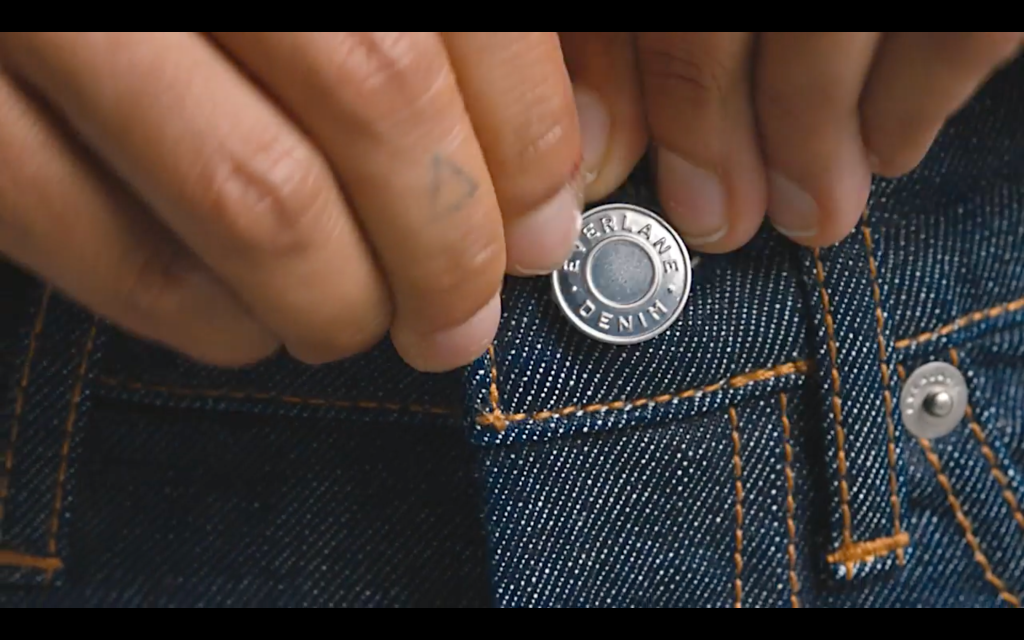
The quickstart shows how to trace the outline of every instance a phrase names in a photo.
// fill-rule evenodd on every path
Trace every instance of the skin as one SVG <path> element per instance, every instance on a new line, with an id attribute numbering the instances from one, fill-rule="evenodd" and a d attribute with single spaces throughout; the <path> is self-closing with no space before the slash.
<path id="1" fill-rule="evenodd" d="M 368 349 L 387 333 L 408 363 L 424 371 L 445 371 L 477 358 L 493 337 L 500 314 L 498 295 L 506 269 L 519 274 L 553 270 L 572 246 L 582 204 L 577 183 L 580 143 L 572 91 L 555 33 L 487 34 L 461 33 L 157 33 L 2 33 L 0 44 L 0 159 L 6 170 L 0 190 L 0 252 L 23 264 L 98 313 L 136 333 L 213 364 L 240 365 L 259 360 L 283 346 L 296 358 L 317 365 Z"/>
<path id="2" fill-rule="evenodd" d="M 995 69 L 1019 52 L 1021 33 L 433 33 L 393 33 L 0 33 L 0 223 L 0 252 L 125 329 L 210 364 L 233 366 L 255 362 L 282 348 L 309 364 L 327 363 L 369 349 L 388 332 L 400 355 L 417 370 L 446 371 L 468 363 L 483 353 L 498 328 L 502 277 L 546 274 L 562 264 L 578 233 L 583 200 L 604 197 L 621 184 L 653 141 L 659 188 L 666 213 L 692 246 L 722 253 L 743 246 L 767 216 L 784 234 L 809 247 L 835 243 L 851 230 L 866 202 L 872 173 L 901 176 L 919 163 L 942 125 Z"/>
<path id="3" fill-rule="evenodd" d="M 601 198 L 621 183 L 648 140 L 657 147 L 656 164 L 659 194 L 667 215 L 690 245 L 713 254 L 741 248 L 756 232 L 766 215 L 779 230 L 796 242 L 813 248 L 834 244 L 851 232 L 867 202 L 872 173 L 895 178 L 918 166 L 942 126 L 994 71 L 1020 53 L 1022 33 L 719 33 L 645 32 L 634 35 L 636 65 L 587 64 L 597 41 L 613 43 L 627 55 L 619 34 L 563 33 L 563 46 L 575 84 L 598 98 L 587 102 L 586 108 L 604 110 L 603 118 L 580 115 L 580 122 L 611 121 L 610 131 L 583 132 L 584 140 L 600 137 L 612 141 L 587 191 L 588 198 Z M 637 113 L 645 114 L 646 128 Z"/>

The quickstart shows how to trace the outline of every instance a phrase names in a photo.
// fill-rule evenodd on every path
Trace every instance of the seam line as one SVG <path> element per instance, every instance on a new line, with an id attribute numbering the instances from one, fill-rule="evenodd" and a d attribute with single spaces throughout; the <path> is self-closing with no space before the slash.
<path id="1" fill-rule="evenodd" d="M 847 547 L 853 544 L 852 525 L 852 515 L 849 503 L 849 488 L 846 475 L 847 471 L 847 463 L 845 451 L 845 430 L 843 426 L 840 377 L 838 369 L 838 349 L 835 337 L 834 321 L 831 312 L 830 300 L 825 284 L 825 275 L 819 249 L 813 249 L 815 270 L 821 296 L 831 369 L 832 391 L 832 404 L 835 426 L 839 480 L 840 505 L 842 521 L 842 547 Z M 852 580 L 854 562 L 844 562 L 847 580 Z"/>
<path id="2" fill-rule="evenodd" d="M 989 445 L 984 430 L 976 418 L 972 405 L 968 400 L 965 414 L 970 429 L 980 446 L 981 453 L 988 463 L 991 474 L 1000 486 L 1002 497 L 1009 507 L 1013 518 L 1021 529 L 1024 530 L 1024 515 L 1021 511 L 1019 503 L 1010 486 L 1009 479 L 1001 468 L 998 458 Z M 960 370 L 960 359 L 958 350 L 952 347 L 950 351 L 951 363 Z"/>
<path id="3" fill-rule="evenodd" d="M 94 317 L 92 325 L 85 343 L 74 386 L 71 393 L 65 427 L 65 434 L 60 454 L 60 462 L 56 484 L 53 509 L 51 515 L 47 548 L 50 556 L 57 556 L 57 536 L 59 529 L 61 511 L 64 495 L 64 488 L 68 467 L 71 442 L 83 390 L 85 378 L 88 370 L 89 359 L 93 349 L 97 332 L 98 318 Z M 47 582 L 52 581 L 55 570 L 47 570 Z"/>
<path id="4" fill-rule="evenodd" d="M 933 331 L 923 333 L 918 336 L 897 341 L 896 346 L 899 350 L 925 343 L 946 336 L 956 331 L 989 319 L 995 318 L 1008 313 L 1024 309 L 1024 297 L 1019 299 L 983 310 L 975 311 L 960 317 L 956 320 Z"/>
<path id="5" fill-rule="evenodd" d="M 145 391 L 185 397 L 197 397 L 215 399 L 221 398 L 236 400 L 270 400 L 288 404 L 326 407 L 377 409 L 446 415 L 453 413 L 451 409 L 416 404 L 406 405 L 388 402 L 364 400 L 353 401 L 278 395 L 270 393 L 239 391 L 224 389 L 187 388 L 150 384 L 134 381 L 130 381 L 102 375 L 97 381 L 101 386 L 118 387 L 135 391 Z"/>
<path id="6" fill-rule="evenodd" d="M 19 435 L 21 418 L 26 402 L 27 392 L 31 379 L 32 366 L 36 352 L 39 337 L 44 326 L 52 293 L 52 287 L 47 285 L 41 298 L 40 307 L 36 315 L 20 378 L 16 390 L 15 403 L 4 462 L 4 470 L 0 484 L 0 538 L 2 538 L 3 523 L 6 513 L 7 503 L 12 489 L 11 485 L 15 458 L 15 448 Z"/>
<path id="7" fill-rule="evenodd" d="M 483 425 L 492 425 L 500 431 L 505 427 L 499 427 L 499 420 L 504 424 L 528 420 L 539 422 L 575 414 L 593 413 L 609 410 L 621 410 L 637 408 L 647 405 L 656 405 L 707 394 L 727 388 L 736 389 L 755 383 L 794 374 L 806 374 L 810 369 L 810 363 L 805 360 L 781 365 L 768 369 L 763 369 L 740 375 L 702 387 L 679 392 L 644 398 L 586 405 L 572 405 L 559 409 L 525 413 L 505 414 L 500 412 L 478 415 L 477 422 Z"/>
<path id="8" fill-rule="evenodd" d="M 842 547 L 826 557 L 830 564 L 844 563 L 852 563 L 856 564 L 869 562 L 894 552 L 899 553 L 911 543 L 909 533 L 903 532 L 897 535 L 866 541 L 853 543 Z"/>
<path id="9" fill-rule="evenodd" d="M 980 542 L 974 532 L 972 524 L 965 514 L 962 507 L 953 490 L 950 480 L 943 470 L 941 461 L 927 440 L 919 437 L 917 440 L 934 471 L 938 482 L 945 493 L 955 519 L 963 531 L 964 539 L 973 553 L 973 558 L 982 570 L 986 581 L 990 583 L 997 591 L 1000 598 L 1015 608 L 1020 608 L 1020 599 L 1008 590 L 1005 583 L 993 572 L 990 562 L 982 550 Z M 902 382 L 906 382 L 906 375 L 905 368 L 901 365 L 897 365 L 897 372 Z"/>
<path id="10" fill-rule="evenodd" d="M 60 558 L 52 557 L 41 557 L 24 554 L 8 550 L 0 550 L 0 567 L 8 568 L 31 569 L 49 572 L 54 572 L 63 568 L 63 563 Z"/>
<path id="11" fill-rule="evenodd" d="M 735 567 L 734 592 L 734 608 L 743 608 L 743 590 L 742 573 L 744 565 L 743 555 L 744 499 L 744 492 L 742 478 L 743 464 L 742 466 L 741 449 L 740 426 L 735 407 L 729 406 L 728 414 L 731 425 L 731 437 L 733 445 L 733 468 L 735 484 L 735 549 L 733 558 Z"/>
<path id="12" fill-rule="evenodd" d="M 790 590 L 790 606 L 796 610 L 802 607 L 799 599 L 800 585 L 797 574 L 797 563 L 794 490 L 794 479 L 792 467 L 793 452 L 791 442 L 791 425 L 788 415 L 788 399 L 786 393 L 780 393 L 780 412 L 783 431 L 784 469 L 786 488 L 786 498 L 785 502 L 786 524 L 788 539 L 786 550 L 788 561 L 788 575 Z"/>
<path id="13" fill-rule="evenodd" d="M 989 561 L 981 548 L 980 543 L 973 530 L 973 526 L 963 512 L 962 506 L 953 492 L 950 481 L 942 469 L 941 461 L 933 450 L 927 440 L 919 439 L 920 444 L 929 463 L 934 469 L 938 482 L 945 492 L 948 501 L 954 513 L 954 517 L 963 530 L 965 540 L 973 552 L 974 559 L 983 571 L 985 580 L 995 587 L 998 592 L 999 597 L 1015 608 L 1020 608 L 1020 600 L 1008 590 L 1004 582 L 994 574 Z"/>
<path id="14" fill-rule="evenodd" d="M 895 430 L 893 414 L 894 409 L 892 395 L 890 389 L 891 383 L 887 349 L 885 343 L 884 320 L 873 239 L 868 222 L 868 212 L 865 211 L 861 227 L 864 238 L 875 310 L 875 316 L 877 331 L 877 339 L 887 435 L 887 454 L 889 474 L 890 502 L 893 514 L 893 537 L 900 537 L 902 533 L 901 524 L 901 507 L 898 488 L 898 479 L 896 471 Z M 905 564 L 905 557 L 902 546 L 895 549 L 897 563 L 901 566 Z"/>
<path id="15" fill-rule="evenodd" d="M 671 394 L 628 401 L 614 401 L 582 406 L 574 405 L 562 408 L 542 410 L 531 413 L 504 414 L 497 401 L 499 392 L 497 382 L 498 365 L 493 343 L 488 350 L 491 372 L 491 410 L 478 416 L 477 423 L 481 425 L 494 425 L 500 422 L 502 426 L 498 430 L 504 430 L 506 423 L 531 419 L 538 421 L 579 413 L 594 411 L 627 409 L 646 404 L 666 402 L 676 399 L 677 394 Z M 941 336 L 946 336 L 956 331 L 981 321 L 1024 308 L 1024 298 L 985 310 L 973 312 L 933 332 L 922 334 L 914 338 L 909 338 L 896 341 L 895 348 L 899 351 Z M 788 373 L 808 373 L 811 364 L 807 361 L 797 361 L 758 371 L 745 375 L 756 376 L 787 368 L 791 369 Z M 689 397 L 696 394 L 716 391 L 727 385 L 735 387 L 744 385 L 728 384 L 744 376 L 739 376 L 723 383 L 718 383 L 687 392 L 683 392 L 677 397 Z"/>
<path id="16" fill-rule="evenodd" d="M 489 423 L 493 425 L 496 430 L 503 432 L 507 427 L 508 417 L 503 414 L 500 407 L 500 399 L 498 383 L 498 362 L 493 342 L 488 348 L 488 353 L 490 360 L 490 373 L 491 377 L 490 390 L 490 398 L 492 410 L 489 416 Z M 478 422 L 485 417 L 479 416 Z"/>

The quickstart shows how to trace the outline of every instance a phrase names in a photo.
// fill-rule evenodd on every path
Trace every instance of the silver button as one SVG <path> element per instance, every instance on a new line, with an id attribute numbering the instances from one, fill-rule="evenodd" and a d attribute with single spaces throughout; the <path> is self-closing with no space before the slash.
<path id="1" fill-rule="evenodd" d="M 584 213 L 581 232 L 572 255 L 552 276 L 555 299 L 568 319 L 586 335 L 603 342 L 622 345 L 639 343 L 655 337 L 669 328 L 682 312 L 689 294 L 692 272 L 690 257 L 680 237 L 653 213 L 640 207 L 624 204 L 609 204 Z"/>
<path id="2" fill-rule="evenodd" d="M 915 436 L 926 439 L 934 439 L 947 435 L 956 428 L 965 415 L 968 401 L 966 381 L 958 369 L 944 362 L 933 362 L 916 369 L 908 378 L 900 395 L 900 407 L 904 424 L 909 432 Z"/>

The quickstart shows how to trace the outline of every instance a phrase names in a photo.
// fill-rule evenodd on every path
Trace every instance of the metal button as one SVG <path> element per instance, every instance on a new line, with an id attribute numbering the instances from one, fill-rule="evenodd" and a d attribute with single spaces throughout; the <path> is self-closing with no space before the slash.
<path id="1" fill-rule="evenodd" d="M 584 213 L 581 232 L 572 255 L 552 276 L 555 299 L 565 316 L 586 335 L 603 342 L 622 345 L 633 344 L 652 339 L 669 328 L 682 312 L 689 294 L 692 272 L 690 257 L 680 237 L 653 213 L 640 207 L 624 204 L 609 204 Z"/>
<path id="2" fill-rule="evenodd" d="M 963 418 L 967 408 L 967 383 L 957 368 L 945 362 L 933 362 L 916 369 L 908 378 L 900 395 L 900 407 L 904 424 L 909 432 L 918 438 L 935 439 L 946 435 L 953 431 Z"/>

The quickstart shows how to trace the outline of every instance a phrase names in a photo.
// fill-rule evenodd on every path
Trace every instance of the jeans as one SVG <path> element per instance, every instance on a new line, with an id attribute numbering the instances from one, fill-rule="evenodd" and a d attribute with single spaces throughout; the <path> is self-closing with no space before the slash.
<path id="1" fill-rule="evenodd" d="M 11 266 L 0 275 L 0 606 L 360 606 L 1017 607 L 1024 588 L 1024 150 L 1024 59 L 998 74 L 946 128 L 919 170 L 899 180 L 876 180 L 862 223 L 840 244 L 816 252 L 796 246 L 766 225 L 752 243 L 732 254 L 699 256 L 689 304 L 671 330 L 644 344 L 612 347 L 579 333 L 559 314 L 546 279 L 508 279 L 501 329 L 490 351 L 465 370 L 443 375 L 421 375 L 404 366 L 388 343 L 346 362 L 306 367 L 283 355 L 241 371 L 203 367 L 120 332 Z M 967 380 L 969 408 L 950 435 L 927 442 L 908 433 L 898 404 L 905 377 L 932 360 L 953 364 Z M 659 209 L 643 165 L 613 199 Z"/>

